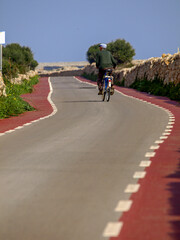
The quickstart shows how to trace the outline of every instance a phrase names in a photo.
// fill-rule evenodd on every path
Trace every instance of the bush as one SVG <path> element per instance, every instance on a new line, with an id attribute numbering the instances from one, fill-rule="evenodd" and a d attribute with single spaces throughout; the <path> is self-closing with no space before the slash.
<path id="1" fill-rule="evenodd" d="M 11 43 L 13 44 L 9 44 L 5 47 L 3 47 L 3 62 L 2 71 L 4 76 L 10 77 L 14 77 L 19 73 L 23 74 L 27 72 L 27 71 L 31 69 L 34 70 L 37 65 L 38 65 L 37 61 L 34 60 L 32 51 L 31 50 L 29 47 L 21 47 L 19 44 L 15 43 Z"/>

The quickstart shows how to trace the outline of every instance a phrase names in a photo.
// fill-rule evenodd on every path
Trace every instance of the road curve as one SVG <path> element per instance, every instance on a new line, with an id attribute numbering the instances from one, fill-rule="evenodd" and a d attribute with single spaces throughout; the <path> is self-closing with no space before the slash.
<path id="1" fill-rule="evenodd" d="M 0 210 L 1 214 L 0 221 L 0 239 L 9 240 L 37 240 L 41 239 L 46 240 L 87 240 L 104 239 L 103 232 L 108 222 L 116 222 L 122 215 L 114 210 L 119 201 L 129 199 L 131 194 L 123 192 L 128 184 L 137 184 L 137 179 L 132 177 L 135 172 L 139 170 L 139 164 L 143 159 L 150 146 L 159 138 L 167 125 L 168 117 L 166 112 L 156 107 L 122 95 L 116 92 L 108 103 L 102 102 L 100 96 L 98 96 L 96 87 L 79 81 L 72 77 L 50 78 L 54 90 L 52 99 L 58 110 L 54 116 L 1 137 L 0 142 L 1 150 L 0 195 Z"/>

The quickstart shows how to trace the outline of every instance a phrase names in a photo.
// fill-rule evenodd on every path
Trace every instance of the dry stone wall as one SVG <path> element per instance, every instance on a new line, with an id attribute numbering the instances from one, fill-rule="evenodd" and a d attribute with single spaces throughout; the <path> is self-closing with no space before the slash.
<path id="1" fill-rule="evenodd" d="M 148 81 L 153 81 L 155 77 L 157 77 L 163 80 L 165 85 L 171 82 L 172 82 L 176 84 L 180 83 L 180 53 L 177 53 L 173 55 L 167 54 L 163 54 L 162 57 L 158 58 L 151 58 L 147 60 L 142 61 L 138 64 L 135 66 L 131 68 L 126 68 L 119 71 L 118 70 L 114 72 L 115 78 L 120 82 L 124 81 L 125 86 L 128 87 L 137 79 L 142 80 L 146 77 Z"/>
<path id="2" fill-rule="evenodd" d="M 114 72 L 114 76 L 117 81 L 122 82 L 124 81 L 124 86 L 129 87 L 136 79 L 143 80 L 145 76 L 149 81 L 152 81 L 156 76 L 163 80 L 165 84 L 170 82 L 174 82 L 175 84 L 180 83 L 180 53 L 177 53 L 173 55 L 167 54 L 163 54 L 162 57 L 156 58 L 151 58 L 147 60 L 144 60 L 138 61 L 136 65 L 130 68 L 125 68 L 121 70 L 115 70 Z M 87 66 L 83 71 L 87 74 L 97 74 L 98 72 L 97 67 L 96 69 L 95 64 L 94 64 Z"/>
<path id="3" fill-rule="evenodd" d="M 29 71 L 25 74 L 20 74 L 15 78 L 10 79 L 10 82 L 13 84 L 21 84 L 24 79 L 28 80 L 32 77 L 33 77 L 38 74 L 37 71 L 29 70 L 31 71 Z"/>
<path id="4" fill-rule="evenodd" d="M 30 71 L 25 74 L 19 74 L 18 77 L 10 79 L 10 82 L 13 84 L 21 84 L 24 79 L 28 80 L 32 77 L 36 75 L 37 75 L 37 71 L 32 71 L 32 70 Z M 0 96 L 7 96 L 6 93 L 6 87 L 3 80 L 2 74 L 0 71 Z"/>

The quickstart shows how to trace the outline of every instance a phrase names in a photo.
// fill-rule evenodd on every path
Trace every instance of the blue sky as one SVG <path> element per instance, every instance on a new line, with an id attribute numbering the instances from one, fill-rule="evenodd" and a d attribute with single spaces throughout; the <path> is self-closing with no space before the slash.
<path id="1" fill-rule="evenodd" d="M 115 40 L 119 38 L 124 39 L 132 45 L 136 53 L 134 59 L 146 59 L 152 57 L 159 57 L 164 53 L 168 53 L 172 54 L 176 52 L 178 47 L 180 48 L 180 0 L 93 0 L 1 0 L 0 9 L 1 9 L 0 18 L 0 31 L 6 31 L 6 44 L 13 43 L 18 43 L 24 46 L 30 47 L 34 54 L 34 58 L 39 62 L 61 62 L 82 61 L 86 60 L 86 53 L 89 47 L 100 42 L 107 43 Z"/>

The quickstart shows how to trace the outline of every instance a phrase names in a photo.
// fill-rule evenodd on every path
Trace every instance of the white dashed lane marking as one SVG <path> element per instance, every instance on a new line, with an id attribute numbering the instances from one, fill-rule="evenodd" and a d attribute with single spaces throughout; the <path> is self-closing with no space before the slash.
<path id="1" fill-rule="evenodd" d="M 166 135 L 170 135 L 172 133 L 166 132 L 165 133 L 161 134 L 165 136 Z"/>
<path id="2" fill-rule="evenodd" d="M 133 202 L 131 201 L 133 200 L 121 200 L 123 201 L 119 201 L 115 209 L 116 212 L 125 212 L 130 210 L 128 209 L 130 209 Z"/>
<path id="3" fill-rule="evenodd" d="M 166 128 L 173 128 L 173 126 L 166 126 Z"/>
<path id="4" fill-rule="evenodd" d="M 169 137 L 167 136 L 161 136 L 160 139 L 167 139 Z"/>
<path id="5" fill-rule="evenodd" d="M 163 140 L 159 140 L 155 141 L 156 144 L 160 144 L 164 142 Z"/>
<path id="6" fill-rule="evenodd" d="M 151 161 L 146 160 L 148 161 L 143 160 L 145 161 L 141 161 L 140 165 L 138 166 L 143 167 L 149 167 L 151 165 Z"/>
<path id="7" fill-rule="evenodd" d="M 103 233 L 103 236 L 106 237 L 117 237 L 119 234 L 123 225 L 123 223 L 121 222 L 109 222 L 106 227 Z"/>
<path id="8" fill-rule="evenodd" d="M 140 187 L 140 184 L 128 184 L 125 190 L 123 191 L 126 193 L 134 193 L 138 191 Z"/>
<path id="9" fill-rule="evenodd" d="M 144 178 L 146 174 L 146 172 L 144 171 L 138 171 L 140 172 L 135 172 L 133 176 L 133 178 L 137 179 L 142 178 Z"/>
<path id="10" fill-rule="evenodd" d="M 152 150 L 160 149 L 159 148 L 159 146 L 157 145 L 153 145 L 149 148 Z"/>
<path id="11" fill-rule="evenodd" d="M 154 157 L 156 153 L 154 152 L 147 152 L 145 155 L 145 157 Z"/>

